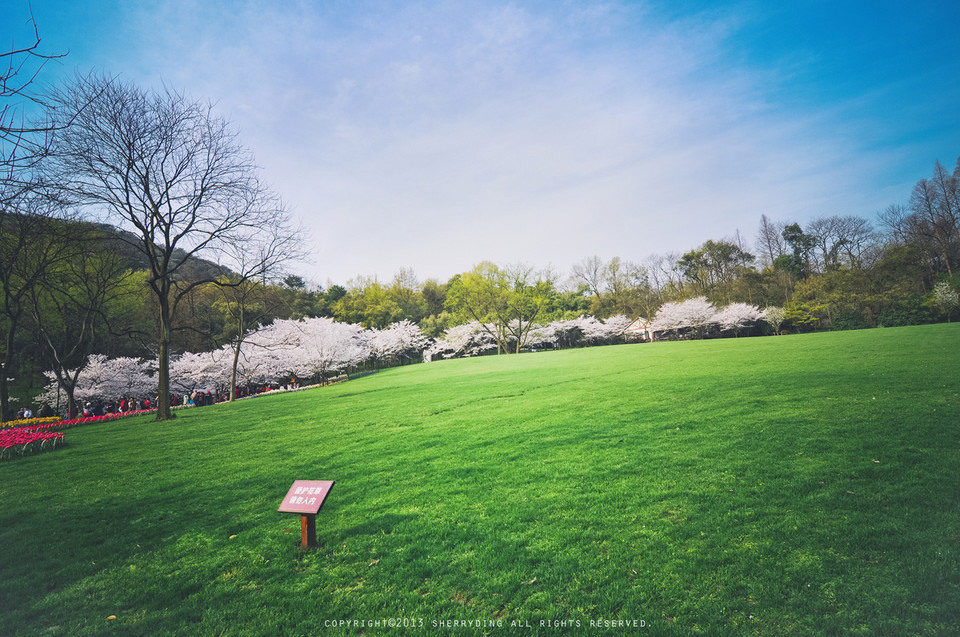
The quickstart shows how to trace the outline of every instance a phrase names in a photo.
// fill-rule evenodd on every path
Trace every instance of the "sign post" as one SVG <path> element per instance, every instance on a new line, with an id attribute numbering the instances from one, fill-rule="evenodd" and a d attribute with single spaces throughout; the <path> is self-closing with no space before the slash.
<path id="1" fill-rule="evenodd" d="M 336 481 L 320 481 L 298 480 L 291 486 L 277 512 L 294 513 L 301 515 L 301 547 L 306 549 L 317 546 L 315 518 Z"/>

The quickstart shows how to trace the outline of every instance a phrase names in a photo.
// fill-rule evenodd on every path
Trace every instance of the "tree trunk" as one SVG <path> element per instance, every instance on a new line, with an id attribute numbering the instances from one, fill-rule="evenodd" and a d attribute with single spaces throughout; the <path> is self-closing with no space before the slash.
<path id="1" fill-rule="evenodd" d="M 170 420 L 174 417 L 170 409 L 169 348 L 171 336 L 170 329 L 170 309 L 166 289 L 160 299 L 160 327 L 158 361 L 158 380 L 157 409 L 156 421 Z"/>
<path id="2" fill-rule="evenodd" d="M 6 331 L 4 357 L 0 369 L 0 422 L 9 420 L 11 416 L 10 410 L 9 391 L 7 378 L 10 372 L 10 366 L 13 359 L 14 335 L 16 327 L 16 323 L 12 320 Z"/>
<path id="3" fill-rule="evenodd" d="M 0 367 L 0 422 L 8 421 L 9 401 L 7 375 L 7 365 L 5 364 Z"/>
<path id="4" fill-rule="evenodd" d="M 67 396 L 67 417 L 71 419 L 76 418 L 77 416 L 78 409 L 74 395 L 75 386 L 70 388 L 65 387 L 64 390 Z"/>
<path id="5" fill-rule="evenodd" d="M 234 348 L 234 353 L 232 363 L 229 394 L 229 401 L 231 402 L 235 400 L 236 394 L 236 383 L 238 360 L 240 352 L 241 343 L 238 339 L 238 341 Z"/>

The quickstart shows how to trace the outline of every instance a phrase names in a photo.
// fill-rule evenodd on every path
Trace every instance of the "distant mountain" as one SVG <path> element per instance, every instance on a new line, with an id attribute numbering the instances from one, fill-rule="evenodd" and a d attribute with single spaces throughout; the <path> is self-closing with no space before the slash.
<path id="1" fill-rule="evenodd" d="M 137 247 L 143 244 L 138 236 L 128 231 L 107 224 L 94 223 L 90 225 L 103 234 L 103 239 L 110 249 L 123 257 L 128 263 L 130 268 L 137 270 L 149 269 L 149 263 L 142 250 Z M 203 258 L 195 257 L 190 257 L 178 273 L 178 279 L 193 280 L 235 274 L 230 269 Z M 175 254 L 176 258 L 181 259 L 186 254 L 184 250 L 176 249 Z"/>

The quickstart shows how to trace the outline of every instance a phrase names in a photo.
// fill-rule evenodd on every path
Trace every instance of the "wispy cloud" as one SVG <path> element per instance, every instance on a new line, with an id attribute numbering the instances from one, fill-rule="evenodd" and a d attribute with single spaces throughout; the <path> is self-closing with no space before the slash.
<path id="1" fill-rule="evenodd" d="M 272 9 L 253 4 L 197 5 L 185 2 L 127 8 L 125 38 L 139 43 L 120 71 L 142 82 L 167 82 L 199 97 L 211 97 L 241 128 L 244 142 L 253 148 L 270 181 L 297 210 L 311 230 L 315 247 L 311 275 L 342 281 L 358 273 L 388 276 L 401 266 L 413 266 L 421 275 L 446 277 L 482 259 L 551 263 L 562 268 L 590 253 L 639 259 L 652 252 L 688 248 L 708 238 L 728 235 L 738 228 L 751 236 L 760 214 L 801 219 L 823 212 L 869 213 L 890 200 L 871 177 L 886 158 L 861 154 L 846 122 L 832 114 L 792 110 L 770 98 L 776 83 L 785 81 L 773 67 L 753 68 L 732 62 L 725 45 L 749 14 L 712 14 L 669 21 L 641 4 L 378 4 L 361 12 L 302 3 Z"/>

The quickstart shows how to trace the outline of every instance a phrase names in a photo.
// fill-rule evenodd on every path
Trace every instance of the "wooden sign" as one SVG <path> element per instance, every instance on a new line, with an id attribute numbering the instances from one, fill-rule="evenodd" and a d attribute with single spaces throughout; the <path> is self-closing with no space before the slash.
<path id="1" fill-rule="evenodd" d="M 301 547 L 306 548 L 317 546 L 315 524 L 315 518 L 336 481 L 321 481 L 299 480 L 293 483 L 280 506 L 278 512 L 301 514 Z"/>
<path id="2" fill-rule="evenodd" d="M 293 483 L 277 512 L 281 512 L 316 515 L 319 511 L 333 486 L 336 481 L 320 481 L 298 480 Z"/>

